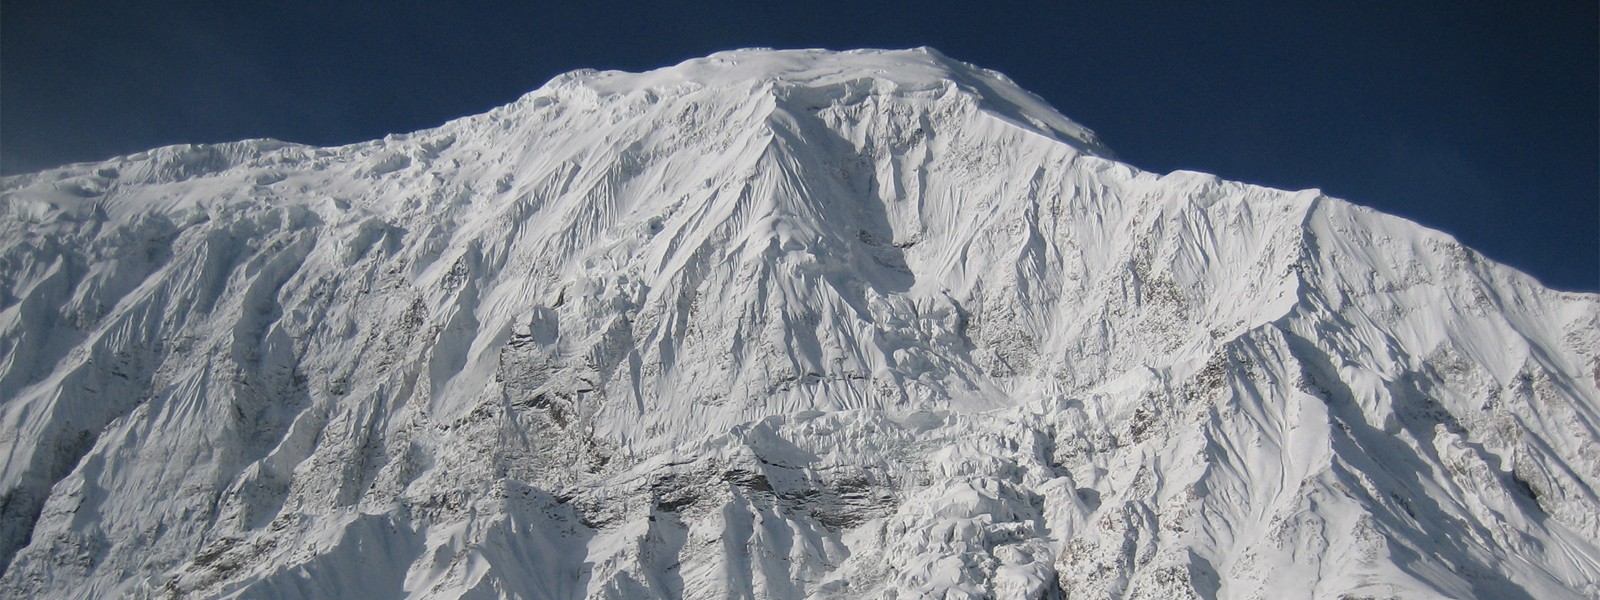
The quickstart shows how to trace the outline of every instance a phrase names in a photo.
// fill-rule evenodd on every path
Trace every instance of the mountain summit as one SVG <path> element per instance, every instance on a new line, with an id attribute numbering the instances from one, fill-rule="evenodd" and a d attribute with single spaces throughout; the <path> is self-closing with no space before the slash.
<path id="1" fill-rule="evenodd" d="M 1600 595 L 1600 296 L 1552 291 L 1433 230 L 1311 191 L 1286 192 L 1185 172 L 1157 176 L 1118 162 L 1094 135 L 1000 75 L 922 49 L 907 51 L 736 50 L 646 73 L 573 71 L 507 106 L 420 132 L 330 149 L 263 140 L 173 148 L 0 179 L 0 594 L 12 597 L 429 598 L 1175 598 L 1591 598 Z"/>
<path id="2" fill-rule="evenodd" d="M 1076 146 L 1083 151 L 1101 154 L 1108 153 L 1091 131 L 1071 121 L 1036 96 L 1020 88 L 1002 74 L 950 59 L 931 47 L 902 51 L 862 50 L 843 52 L 816 50 L 781 51 L 767 50 L 743 50 L 723 52 L 646 73 L 582 70 L 558 76 L 550 85 L 584 88 L 606 96 L 635 94 L 670 95 L 710 88 L 735 93 L 769 93 L 782 108 L 813 112 L 827 104 L 858 102 L 866 96 L 890 96 L 909 97 L 952 94 L 966 96 L 994 116 Z"/>

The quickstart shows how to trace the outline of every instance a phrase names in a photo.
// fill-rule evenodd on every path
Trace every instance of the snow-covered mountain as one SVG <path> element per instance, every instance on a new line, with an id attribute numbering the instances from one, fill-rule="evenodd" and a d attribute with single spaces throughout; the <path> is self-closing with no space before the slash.
<path id="1" fill-rule="evenodd" d="M 1092 134 L 999 74 L 919 51 L 734 51 L 643 74 L 583 71 L 563 75 L 511 105 L 421 132 L 331 149 L 262 140 L 170 148 L 0 180 L 0 594 L 8 597 L 449 598 L 1600 598 L 1600 296 L 1553 291 L 1436 231 L 1311 191 L 1285 192 L 1184 172 L 1157 176 L 1120 163 Z"/>

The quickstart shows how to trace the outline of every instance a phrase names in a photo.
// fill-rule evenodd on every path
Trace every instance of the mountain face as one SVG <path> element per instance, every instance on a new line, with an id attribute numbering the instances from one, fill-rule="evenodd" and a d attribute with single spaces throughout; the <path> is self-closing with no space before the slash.
<path id="1" fill-rule="evenodd" d="M 508 106 L 425 131 L 332 149 L 261 140 L 167 149 L 0 179 L 0 596 L 66 598 L 1600 598 L 1600 296 L 1553 291 L 1433 230 L 1311 191 L 1283 192 L 1194 173 L 1150 174 L 1121 163 L 1090 133 L 1002 76 L 926 51 L 735 51 L 643 74 L 583 71 L 566 74 Z"/>

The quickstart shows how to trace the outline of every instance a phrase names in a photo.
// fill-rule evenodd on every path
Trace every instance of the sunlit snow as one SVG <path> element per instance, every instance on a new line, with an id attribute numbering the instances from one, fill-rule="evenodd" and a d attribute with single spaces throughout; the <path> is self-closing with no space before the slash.
<path id="1" fill-rule="evenodd" d="M 0 179 L 0 597 L 450 598 L 1597 598 L 1600 578 L 1600 297 L 1552 291 L 1430 229 L 1311 191 L 1285 192 L 1188 172 L 1155 175 L 1119 162 L 1094 135 L 1000 75 L 921 49 L 906 51 L 733 51 L 642 74 L 584 71 L 566 74 L 510 105 L 428 130 L 345 147 L 317 148 L 265 140 L 173 148 Z"/>

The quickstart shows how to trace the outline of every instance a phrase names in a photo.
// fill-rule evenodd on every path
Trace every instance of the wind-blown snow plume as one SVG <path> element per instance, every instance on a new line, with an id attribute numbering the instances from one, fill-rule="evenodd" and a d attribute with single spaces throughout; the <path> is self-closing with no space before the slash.
<path id="1" fill-rule="evenodd" d="M 1435 231 L 1310 191 L 1285 192 L 1184 172 L 1156 176 L 1118 162 L 1093 135 L 1001 75 L 920 51 L 735 51 L 643 74 L 574 71 L 507 106 L 433 129 L 334 149 L 262 140 L 171 148 L 0 180 L 0 592 L 17 597 L 459 598 L 964 597 L 1172 598 L 1385 597 L 1580 598 L 1600 596 L 1600 389 L 1600 298 L 1552 291 Z"/>

